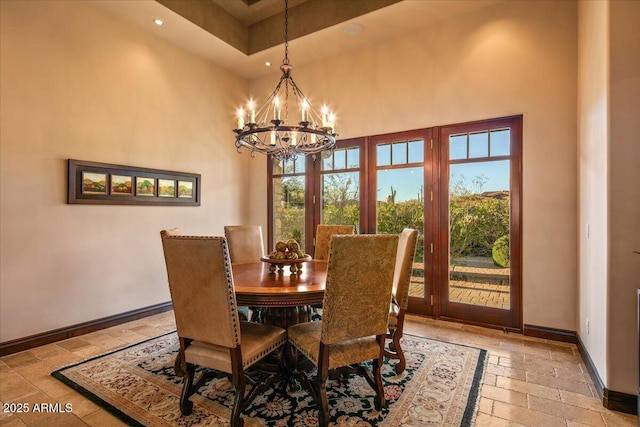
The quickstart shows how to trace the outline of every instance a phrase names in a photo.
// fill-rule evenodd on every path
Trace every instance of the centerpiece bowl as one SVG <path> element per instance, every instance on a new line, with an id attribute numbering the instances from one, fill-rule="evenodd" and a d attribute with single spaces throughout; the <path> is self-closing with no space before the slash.
<path id="1" fill-rule="evenodd" d="M 303 258 L 289 259 L 283 259 L 271 258 L 268 256 L 262 256 L 260 259 L 262 262 L 269 263 L 269 269 L 273 274 L 277 270 L 283 270 L 287 266 L 289 266 L 290 272 L 293 274 L 297 274 L 302 268 L 302 264 L 311 260 L 312 258 L 309 254 L 305 254 Z"/>

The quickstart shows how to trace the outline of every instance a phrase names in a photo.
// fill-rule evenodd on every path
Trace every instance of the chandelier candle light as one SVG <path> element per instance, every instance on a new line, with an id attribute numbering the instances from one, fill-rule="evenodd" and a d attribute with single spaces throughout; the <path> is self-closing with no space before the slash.
<path id="1" fill-rule="evenodd" d="M 323 105 L 319 114 L 314 110 L 309 101 L 303 94 L 294 81 L 291 75 L 292 66 L 289 62 L 288 55 L 288 0 L 285 0 L 285 54 L 281 67 L 282 75 L 275 89 L 260 108 L 256 109 L 255 100 L 249 100 L 246 110 L 240 107 L 237 111 L 236 146 L 238 153 L 243 148 L 250 149 L 252 156 L 257 152 L 269 155 L 278 160 L 294 160 L 299 155 L 315 154 L 325 150 L 332 150 L 336 144 L 335 121 L 335 116 L 326 105 Z M 289 99 L 290 91 L 293 95 L 292 110 L 289 109 Z M 298 124 L 288 124 L 291 113 L 291 120 L 299 120 Z"/>

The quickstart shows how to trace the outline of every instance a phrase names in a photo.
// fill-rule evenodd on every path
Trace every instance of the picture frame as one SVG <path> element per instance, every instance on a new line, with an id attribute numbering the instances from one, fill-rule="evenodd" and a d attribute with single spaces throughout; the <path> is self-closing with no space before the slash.
<path id="1" fill-rule="evenodd" d="M 190 181 L 178 181 L 178 197 L 181 198 L 192 198 L 193 196 L 193 183 Z"/>
<path id="2" fill-rule="evenodd" d="M 110 182 L 110 194 L 116 196 L 133 196 L 133 188 L 132 184 L 133 180 L 133 176 L 125 175 L 112 174 Z"/>
<path id="3" fill-rule="evenodd" d="M 68 171 L 67 204 L 111 204 L 134 205 L 179 206 L 200 206 L 201 188 L 201 174 L 155 169 L 79 160 L 75 159 L 67 159 Z"/>
<path id="4" fill-rule="evenodd" d="M 158 197 L 175 197 L 176 193 L 176 187 L 175 185 L 176 181 L 167 179 L 158 179 Z"/>
<path id="5" fill-rule="evenodd" d="M 145 197 L 152 197 L 156 196 L 156 180 L 154 177 L 146 176 L 136 176 L 136 186 L 135 195 Z"/>
<path id="6" fill-rule="evenodd" d="M 82 171 L 82 186 L 81 190 L 82 194 L 91 195 L 107 195 L 107 175 L 103 173 L 87 171 Z"/>

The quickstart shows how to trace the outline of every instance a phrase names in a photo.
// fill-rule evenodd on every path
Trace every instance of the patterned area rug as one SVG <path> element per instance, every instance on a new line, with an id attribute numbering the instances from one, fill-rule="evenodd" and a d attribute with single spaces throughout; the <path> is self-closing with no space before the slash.
<path id="1" fill-rule="evenodd" d="M 329 379 L 327 386 L 331 420 L 334 425 L 363 427 L 370 426 L 470 426 L 474 423 L 486 358 L 486 350 L 412 336 L 405 335 L 403 341 L 408 367 L 402 375 L 396 375 L 393 369 L 394 361 L 385 360 L 383 378 L 387 407 L 377 412 L 373 406 L 374 392 L 364 379 L 356 375 L 336 380 Z M 214 378 L 204 385 L 190 398 L 194 403 L 193 413 L 187 417 L 181 417 L 179 406 L 182 378 L 174 375 L 173 363 L 179 347 L 176 334 L 171 333 L 65 367 L 52 373 L 54 377 L 77 390 L 127 423 L 136 426 L 216 426 L 229 425 L 230 411 L 233 400 L 233 387 L 227 378 Z M 306 390 L 284 392 L 281 387 L 274 387 L 258 397 L 243 413 L 246 426 L 317 426 L 317 407 Z"/>

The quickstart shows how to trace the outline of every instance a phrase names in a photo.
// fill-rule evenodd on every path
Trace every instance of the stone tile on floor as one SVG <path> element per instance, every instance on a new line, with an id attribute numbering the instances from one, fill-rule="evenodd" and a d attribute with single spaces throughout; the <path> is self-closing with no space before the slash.
<path id="1" fill-rule="evenodd" d="M 527 394 L 515 391 L 488 385 L 484 384 L 481 390 L 481 397 L 493 400 L 527 408 L 528 404 Z"/>
<path id="2" fill-rule="evenodd" d="M 475 427 L 520 427 L 523 425 L 511 421 L 495 417 L 484 413 L 481 413 L 477 415 Z"/>
<path id="3" fill-rule="evenodd" d="M 541 426 L 548 427 L 566 427 L 566 422 L 563 418 L 548 414 L 531 410 L 517 406 L 501 402 L 495 401 L 494 406 L 493 415 L 502 418 L 523 424 L 524 425 L 537 427 Z"/>
<path id="4" fill-rule="evenodd" d="M 602 401 L 600 398 L 592 396 L 585 396 L 585 395 L 564 390 L 560 390 L 561 397 L 561 401 L 566 404 L 583 408 L 591 411 L 595 411 L 605 413 L 609 412 L 609 410 L 603 406 Z"/>
<path id="5" fill-rule="evenodd" d="M 499 387 L 524 393 L 549 399 L 560 401 L 560 391 L 554 388 L 538 384 L 530 383 L 518 380 L 502 377 L 497 377 L 497 387 Z"/>
<path id="6" fill-rule="evenodd" d="M 51 376 L 39 379 L 33 382 L 34 385 L 44 392 L 53 399 L 56 399 L 68 393 L 71 388 L 60 381 Z"/>
<path id="7" fill-rule="evenodd" d="M 34 354 L 29 351 L 24 351 L 19 353 L 18 353 L 4 357 L 3 360 L 4 363 L 11 368 L 18 368 L 24 366 L 28 366 L 39 362 L 39 360 Z"/>
<path id="8" fill-rule="evenodd" d="M 51 371 L 51 366 L 42 360 L 38 359 L 37 363 L 32 364 L 27 366 L 23 366 L 15 368 L 14 371 L 16 372 L 26 379 L 32 382 L 38 379 L 48 377 Z"/>
<path id="9" fill-rule="evenodd" d="M 527 373 L 527 381 L 530 383 L 545 385 L 560 390 L 565 390 L 585 395 L 591 397 L 592 393 L 587 383 L 575 381 L 569 379 L 552 377 L 551 376 L 539 375 L 535 373 Z"/>
<path id="10" fill-rule="evenodd" d="M 65 340 L 55 343 L 60 347 L 68 351 L 73 352 L 84 347 L 90 346 L 94 344 L 80 338 L 73 338 Z"/>
<path id="11" fill-rule="evenodd" d="M 489 363 L 486 368 L 486 372 L 501 376 L 525 381 L 526 379 L 525 370 L 511 368 Z"/>
<path id="12" fill-rule="evenodd" d="M 91 401 L 87 398 L 69 388 L 69 393 L 59 396 L 57 399 L 58 402 L 64 405 L 71 404 L 73 414 L 81 418 L 87 416 L 87 415 L 96 411 L 101 410 L 101 407 Z"/>
<path id="13" fill-rule="evenodd" d="M 48 404 L 55 404 L 57 402 L 45 393 L 41 391 L 36 392 L 22 397 L 18 400 L 12 400 L 13 403 L 20 403 L 24 405 L 27 410 L 16 414 L 24 423 L 30 426 L 33 425 L 37 425 L 45 419 L 50 417 L 53 414 L 41 411 L 44 403 L 45 409 L 48 408 Z"/>
<path id="14" fill-rule="evenodd" d="M 576 421 L 591 426 L 605 426 L 604 421 L 600 413 L 575 406 L 563 404 L 562 402 L 553 401 L 535 396 L 529 396 L 529 408 L 533 410 L 562 417 L 568 420 Z"/>
<path id="15" fill-rule="evenodd" d="M 581 372 L 577 372 L 576 370 L 556 367 L 554 369 L 558 378 L 562 378 L 580 382 L 588 383 L 592 382 L 590 377 L 588 373 Z"/>
<path id="16" fill-rule="evenodd" d="M 524 357 L 520 359 L 510 358 L 504 357 L 500 357 L 499 365 L 512 368 L 521 370 L 525 370 L 525 369 L 529 372 L 536 372 L 541 375 L 556 376 L 556 372 L 553 366 L 549 366 L 548 364 L 544 363 L 537 363 L 525 362 Z"/>
<path id="17" fill-rule="evenodd" d="M 638 417 L 633 415 L 617 412 L 611 411 L 606 412 L 608 413 L 603 413 L 602 415 L 607 427 L 636 427 L 638 424 Z"/>
<path id="18" fill-rule="evenodd" d="M 47 351 L 40 353 L 36 353 L 38 359 L 44 361 L 48 364 L 54 368 L 59 367 L 76 362 L 82 361 L 83 358 L 68 351 L 56 345 L 49 345 Z"/>
<path id="19" fill-rule="evenodd" d="M 123 347 L 127 345 L 127 342 L 111 336 L 105 333 L 100 332 L 98 333 L 94 332 L 94 333 L 88 335 L 86 339 L 91 344 L 102 348 L 106 351 Z"/>
<path id="20" fill-rule="evenodd" d="M 0 418 L 0 426 L 5 427 L 22 427 L 27 426 L 20 418 L 15 415 L 10 415 L 9 417 L 5 418 Z"/>
<path id="21" fill-rule="evenodd" d="M 479 406 L 479 412 L 481 413 L 485 413 L 491 415 L 494 401 L 491 399 L 484 397 L 480 397 Z"/>
<path id="22" fill-rule="evenodd" d="M 582 363 L 575 360 L 571 361 L 563 360 L 558 360 L 547 358 L 547 359 L 536 356 L 538 355 L 525 354 L 525 360 L 527 364 L 541 365 L 556 368 L 561 368 L 578 372 L 584 372 Z"/>
<path id="23" fill-rule="evenodd" d="M 37 393 L 39 390 L 27 380 L 16 372 L 12 371 L 7 373 L 0 373 L 0 401 L 8 403 L 17 403 L 22 398 L 30 394 Z"/>
<path id="24" fill-rule="evenodd" d="M 93 412 L 86 416 L 81 419 L 84 423 L 90 426 L 95 427 L 128 427 L 126 423 L 123 422 L 116 417 L 109 413 L 104 410 L 99 410 Z"/>
<path id="25" fill-rule="evenodd" d="M 585 424 L 575 421 L 571 420 L 567 420 L 567 427 L 590 427 L 590 425 L 589 424 Z"/>
<path id="26" fill-rule="evenodd" d="M 85 427 L 88 425 L 78 417 L 72 413 L 50 413 L 46 414 L 46 418 L 40 420 L 32 424 L 29 424 L 29 426 L 34 427 Z"/>
<path id="27" fill-rule="evenodd" d="M 496 385 L 497 377 L 495 374 L 485 373 L 484 376 L 483 380 L 483 384 L 491 385 L 494 386 Z"/>

